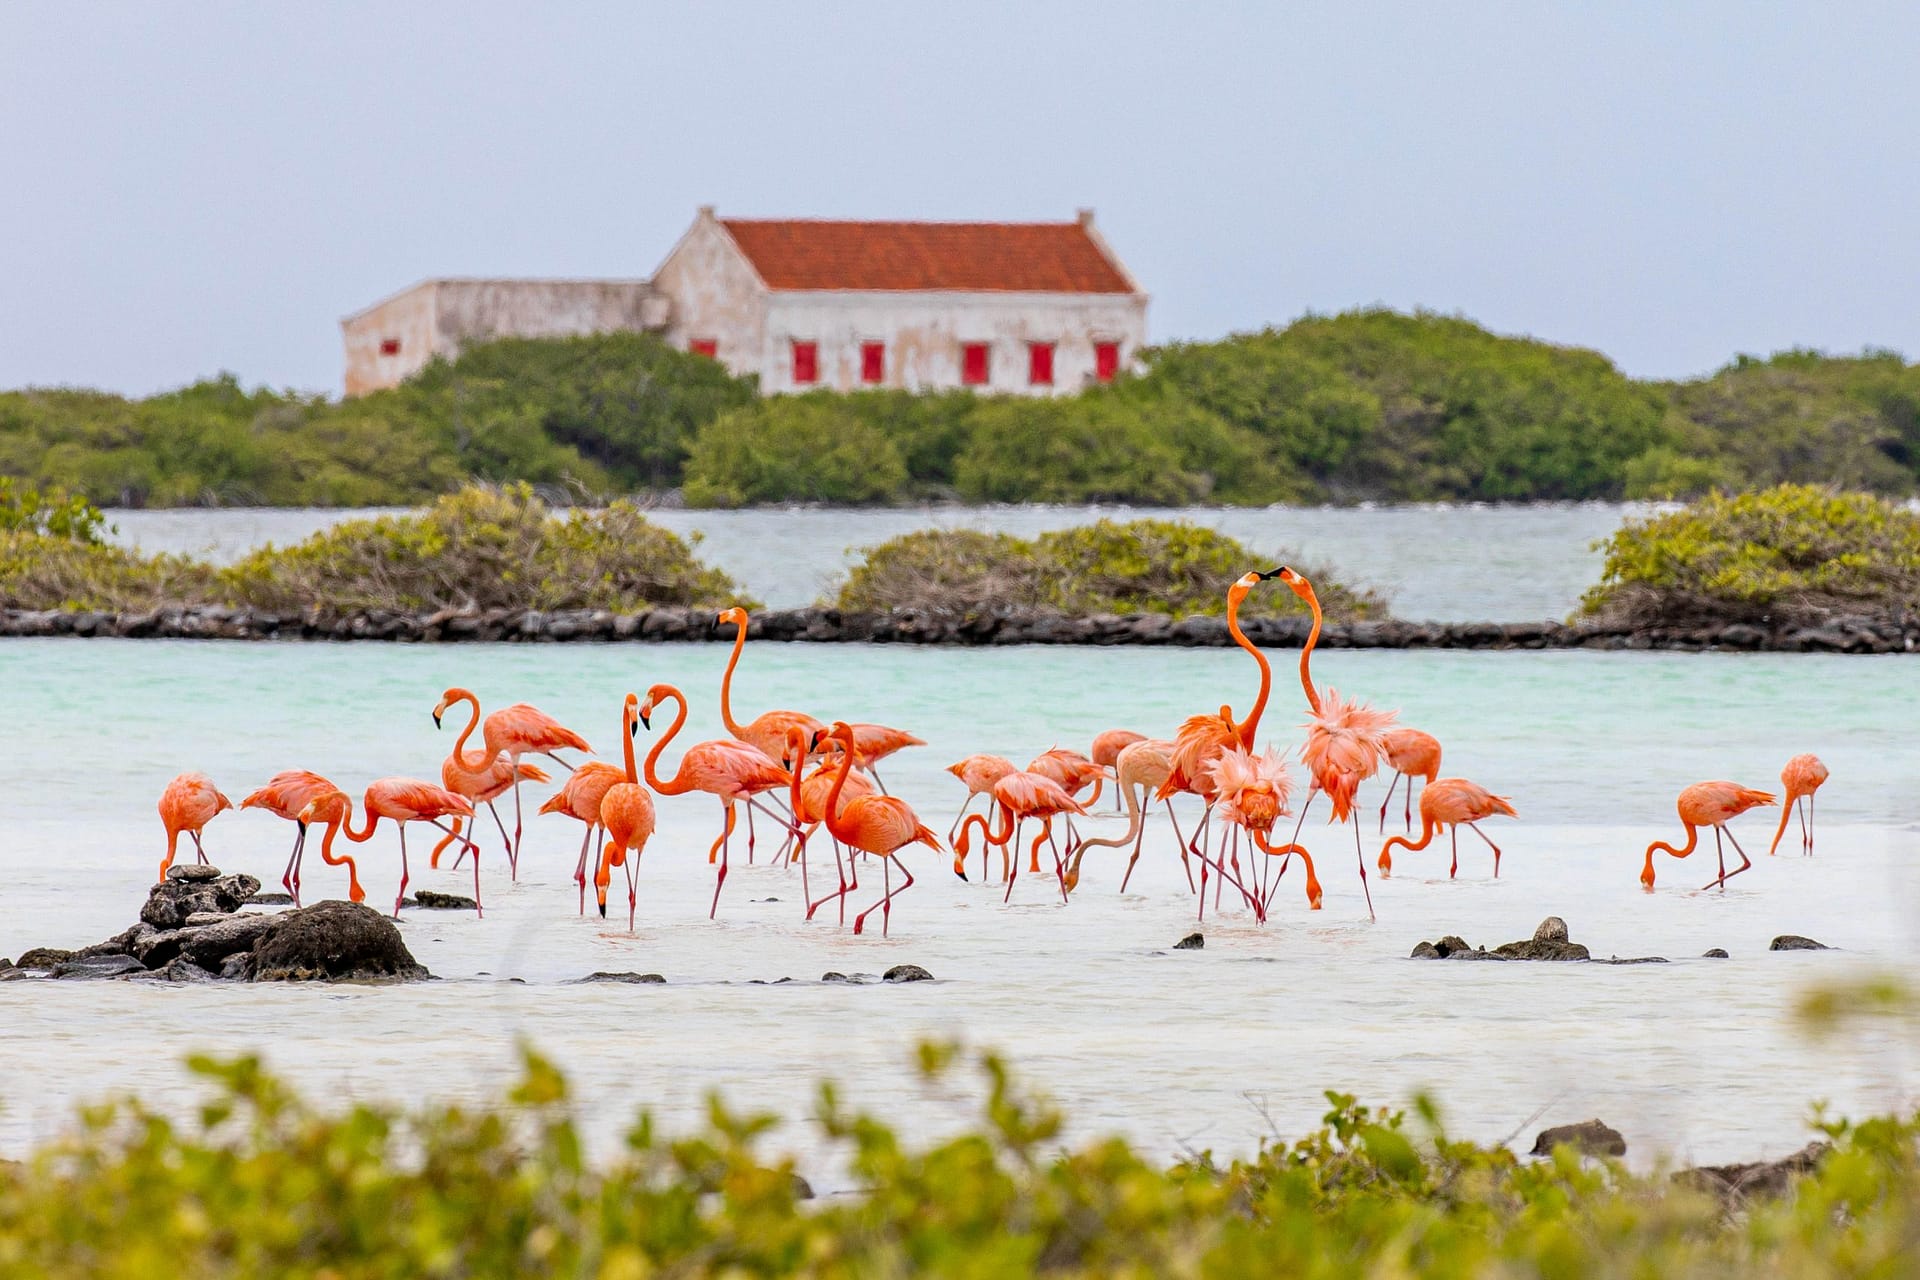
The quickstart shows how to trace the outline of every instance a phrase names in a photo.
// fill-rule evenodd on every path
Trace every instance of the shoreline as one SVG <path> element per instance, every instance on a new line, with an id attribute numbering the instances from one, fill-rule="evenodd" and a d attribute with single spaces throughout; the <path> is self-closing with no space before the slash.
<path id="1" fill-rule="evenodd" d="M 457 643 L 732 642 L 732 630 L 714 627 L 711 608 L 669 607 L 624 615 L 605 610 L 531 611 L 384 611 L 279 613 L 247 607 L 208 605 L 116 612 L 81 610 L 0 610 L 0 638 L 102 638 Z M 1819 627 L 1769 627 L 1743 622 L 1671 627 L 1631 627 L 1549 621 L 1445 623 L 1390 620 L 1327 624 L 1318 643 L 1334 649 L 1551 650 L 1793 652 L 1876 654 L 1920 652 L 1920 618 L 1894 619 L 1857 616 L 1837 619 Z M 749 639 L 805 643 L 855 643 L 977 647 L 1044 645 L 1210 648 L 1233 644 L 1222 617 L 1144 614 L 1072 616 L 1017 609 L 967 617 L 907 611 L 885 614 L 848 613 L 829 607 L 761 611 L 752 617 Z M 1247 638 L 1261 648 L 1300 648 L 1310 625 L 1303 617 L 1242 619 Z"/>

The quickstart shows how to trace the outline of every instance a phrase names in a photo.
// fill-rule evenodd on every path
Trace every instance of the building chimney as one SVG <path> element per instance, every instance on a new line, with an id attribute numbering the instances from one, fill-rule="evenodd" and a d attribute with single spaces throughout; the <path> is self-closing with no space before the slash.
<path id="1" fill-rule="evenodd" d="M 716 220 L 716 206 L 709 204 L 698 206 L 697 215 L 699 220 L 710 222 Z"/>
<path id="2" fill-rule="evenodd" d="M 1081 226 L 1091 228 L 1094 224 L 1095 213 L 1094 209 L 1087 207 L 1077 209 L 1077 221 Z"/>

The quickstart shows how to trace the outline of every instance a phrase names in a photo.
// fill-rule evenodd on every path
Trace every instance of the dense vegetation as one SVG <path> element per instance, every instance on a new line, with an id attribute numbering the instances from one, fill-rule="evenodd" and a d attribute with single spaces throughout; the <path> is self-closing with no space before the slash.
<path id="1" fill-rule="evenodd" d="M 1223 614 L 1227 587 L 1251 568 L 1268 568 L 1286 559 L 1255 554 L 1234 539 L 1204 526 L 1167 520 L 1100 521 L 1092 525 L 1041 534 L 1033 539 L 969 530 L 922 530 L 867 548 L 838 590 L 834 603 L 843 610 L 883 612 L 902 608 L 973 616 L 1009 606 L 1056 610 L 1073 615 L 1155 613 L 1177 616 Z M 1319 569 L 1298 566 L 1313 581 L 1328 617 L 1343 621 L 1385 615 L 1385 602 L 1373 594 L 1344 585 Z M 1246 615 L 1305 612 L 1305 605 L 1290 591 L 1276 586 L 1251 593 L 1242 607 Z"/>
<path id="2" fill-rule="evenodd" d="M 316 1109 L 249 1060 L 194 1062 L 211 1091 L 185 1124 L 128 1100 L 87 1109 L 73 1135 L 44 1144 L 26 1164 L 0 1163 L 0 1270 L 21 1278 L 322 1275 L 358 1280 L 387 1277 L 896 1276 L 1526 1276 L 1793 1277 L 1904 1275 L 1920 1242 L 1920 1121 L 1891 1119 L 1821 1125 L 1837 1145 L 1819 1169 L 1782 1196 L 1731 1206 L 1687 1183 L 1579 1159 L 1568 1147 L 1539 1162 L 1449 1136 L 1424 1101 L 1412 1121 L 1335 1093 L 1321 1129 L 1230 1163 L 1199 1153 L 1168 1168 L 1118 1139 L 1062 1138 L 1062 1116 L 1017 1087 L 999 1060 L 981 1057 L 982 1116 L 974 1131 L 926 1145 L 910 1144 L 882 1119 L 850 1111 L 823 1086 L 813 1122 L 862 1190 L 806 1202 L 789 1160 L 762 1154 L 774 1117 L 735 1113 L 715 1098 L 703 1130 L 672 1136 L 643 1113 L 610 1163 L 591 1162 L 561 1074 L 529 1052 L 520 1084 L 498 1106 Z M 951 1046 L 924 1045 L 920 1060 L 929 1077 L 953 1071 Z"/>
<path id="3" fill-rule="evenodd" d="M 1703 621 L 1770 621 L 1789 625 L 1817 623 L 1837 614 L 1895 615 L 1920 609 L 1920 514 L 1882 498 L 1807 485 L 1785 485 L 1739 496 L 1712 495 L 1676 512 L 1628 522 L 1604 544 L 1603 580 L 1583 600 L 1583 613 L 1630 625 Z"/>
<path id="4" fill-rule="evenodd" d="M 884 391 L 763 398 L 713 360 L 672 350 L 652 335 L 620 334 L 479 344 L 394 389 L 347 401 L 243 388 L 230 376 L 139 401 L 76 389 L 0 392 L 0 473 L 111 505 L 419 503 L 471 481 L 527 481 L 554 493 L 594 497 L 679 487 L 699 506 L 772 502 L 887 503 L 921 500 L 1262 504 L 1276 502 L 1572 499 L 1681 496 L 1789 482 L 1831 483 L 1898 495 L 1920 488 L 1920 368 L 1889 352 L 1837 358 L 1796 350 L 1765 360 L 1742 357 L 1710 377 L 1679 383 L 1635 382 L 1596 352 L 1495 335 L 1462 318 L 1373 310 L 1304 318 L 1285 328 L 1148 350 L 1142 371 L 1056 400 Z"/>

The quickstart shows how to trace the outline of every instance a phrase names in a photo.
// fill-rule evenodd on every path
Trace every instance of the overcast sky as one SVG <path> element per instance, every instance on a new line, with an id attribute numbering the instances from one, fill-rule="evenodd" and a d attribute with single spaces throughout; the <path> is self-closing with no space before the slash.
<path id="1" fill-rule="evenodd" d="M 1880 345 L 1920 354 L 1920 7 L 1908 4 L 1191 4 L 701 4 L 102 4 L 8 0 L 0 24 L 0 386 L 72 384 L 143 393 L 228 369 L 249 383 L 338 391 L 340 317 L 419 278 L 438 275 L 646 276 L 705 202 L 737 215 L 1063 220 L 1086 205 L 1152 297 L 1152 338 L 1207 337 L 1370 303 L 1464 313 L 1495 329 L 1599 348 L 1637 376 L 1702 374 L 1739 351 Z"/>

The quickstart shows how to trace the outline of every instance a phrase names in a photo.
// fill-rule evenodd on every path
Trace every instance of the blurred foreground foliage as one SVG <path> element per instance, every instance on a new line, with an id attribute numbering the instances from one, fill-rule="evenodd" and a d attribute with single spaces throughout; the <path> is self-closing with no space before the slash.
<path id="1" fill-rule="evenodd" d="M 979 1083 L 942 1081 L 963 1057 L 952 1044 L 921 1047 L 925 1091 L 984 1099 L 972 1129 L 941 1141 L 910 1143 L 882 1118 L 847 1110 L 833 1087 L 822 1087 L 813 1121 L 857 1191 L 804 1200 L 790 1159 L 765 1153 L 774 1117 L 736 1113 L 715 1097 L 699 1130 L 672 1136 L 643 1112 L 611 1161 L 589 1162 L 564 1078 L 530 1051 L 519 1083 L 495 1105 L 315 1108 L 250 1059 L 193 1061 L 210 1088 L 193 1119 L 183 1124 L 132 1100 L 87 1108 L 72 1135 L 40 1145 L 23 1164 L 0 1164 L 0 1272 L 20 1279 L 321 1276 L 352 1280 L 412 1277 L 868 1276 L 1397 1276 L 1798 1277 L 1907 1275 L 1920 1240 L 1920 1121 L 1897 1118 L 1821 1125 L 1836 1146 L 1816 1171 L 1780 1195 L 1732 1206 L 1674 1179 L 1581 1159 L 1567 1147 L 1538 1162 L 1448 1135 L 1425 1101 L 1412 1120 L 1332 1092 L 1322 1128 L 1229 1162 L 1196 1152 L 1169 1167 L 1115 1138 L 1062 1139 L 1063 1116 L 1018 1087 L 997 1057 L 978 1057 Z"/>
<path id="2" fill-rule="evenodd" d="M 645 333 L 489 341 L 430 364 L 402 386 L 347 400 L 243 387 L 230 374 L 141 400 L 71 388 L 0 392 L 0 475 L 82 495 L 101 505 L 395 505 L 422 502 L 472 480 L 526 483 L 591 499 L 681 487 L 694 505 L 729 506 L 771 502 L 888 503 L 934 500 L 1162 505 L 1388 501 L 1668 498 L 1796 481 L 1907 495 L 1920 486 L 1920 367 L 1884 350 L 1837 357 L 1802 350 L 1738 359 L 1708 377 L 1678 382 L 1635 381 L 1597 352 L 1494 333 L 1462 317 L 1372 309 L 1303 318 L 1285 327 L 1145 350 L 1139 370 L 1056 397 L 977 396 L 967 392 L 827 391 L 759 398 L 755 382 Z"/>

